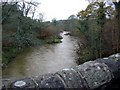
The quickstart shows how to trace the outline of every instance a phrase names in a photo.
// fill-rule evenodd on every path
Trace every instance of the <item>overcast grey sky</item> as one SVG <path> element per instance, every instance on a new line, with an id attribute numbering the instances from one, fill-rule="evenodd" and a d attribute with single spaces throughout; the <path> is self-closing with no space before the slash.
<path id="1" fill-rule="evenodd" d="M 41 4 L 38 6 L 37 11 L 38 12 L 39 12 L 43 13 L 45 21 L 52 20 L 54 18 L 58 19 L 56 20 L 67 19 L 70 15 L 74 14 L 75 15 L 80 11 L 86 8 L 88 4 L 89 3 L 85 0 L 38 0 Z"/>

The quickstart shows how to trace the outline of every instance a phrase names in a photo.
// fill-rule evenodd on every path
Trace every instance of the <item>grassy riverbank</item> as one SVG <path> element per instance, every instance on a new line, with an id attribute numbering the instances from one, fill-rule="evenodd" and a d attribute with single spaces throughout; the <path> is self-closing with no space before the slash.
<path id="1" fill-rule="evenodd" d="M 41 46 L 46 44 L 50 44 L 61 43 L 62 36 L 61 38 L 58 34 L 58 36 L 52 37 L 52 39 L 47 40 L 49 39 L 43 40 L 38 40 L 36 44 L 22 47 L 15 46 L 7 47 L 3 47 L 2 50 L 2 64 L 3 68 L 7 66 L 16 56 L 23 52 L 25 48 L 37 46 Z"/>

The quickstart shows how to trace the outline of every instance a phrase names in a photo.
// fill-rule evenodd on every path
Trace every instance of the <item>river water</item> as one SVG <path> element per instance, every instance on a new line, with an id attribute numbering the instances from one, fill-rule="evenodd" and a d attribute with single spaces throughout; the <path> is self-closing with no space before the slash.
<path id="1" fill-rule="evenodd" d="M 4 79 L 5 78 L 10 78 L 14 77 L 16 78 L 32 76 L 36 76 L 48 73 L 55 73 L 57 71 L 67 68 L 75 67 L 77 65 L 76 60 L 77 55 L 76 53 L 77 43 L 77 39 L 74 37 L 67 35 L 63 35 L 68 32 L 65 32 L 61 33 L 62 38 L 63 36 L 62 43 L 54 44 L 48 44 L 43 46 L 35 47 L 31 47 L 24 50 L 24 52 L 19 55 L 10 63 L 6 69 L 4 69 L 2 73 Z"/>

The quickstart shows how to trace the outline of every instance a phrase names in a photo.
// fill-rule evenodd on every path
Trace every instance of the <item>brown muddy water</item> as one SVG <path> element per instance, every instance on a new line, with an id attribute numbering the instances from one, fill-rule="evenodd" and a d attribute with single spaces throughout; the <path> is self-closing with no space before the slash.
<path id="1" fill-rule="evenodd" d="M 64 33 L 61 33 L 62 38 L 63 36 L 62 43 L 54 44 L 48 44 L 43 46 L 35 47 L 31 47 L 24 50 L 24 52 L 19 55 L 9 64 L 7 68 L 3 70 L 2 75 L 3 78 L 18 78 L 23 77 L 36 76 L 48 73 L 54 73 L 63 69 L 68 68 L 75 67 L 77 65 L 76 60 L 77 55 L 76 53 L 77 43 L 77 39 L 74 37 L 67 35 L 63 35 L 68 32 L 63 32 Z"/>

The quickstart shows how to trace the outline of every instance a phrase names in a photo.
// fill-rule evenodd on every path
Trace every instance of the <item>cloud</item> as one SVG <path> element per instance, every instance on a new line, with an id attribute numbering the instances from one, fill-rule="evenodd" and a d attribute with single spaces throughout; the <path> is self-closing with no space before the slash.
<path id="1" fill-rule="evenodd" d="M 80 11 L 86 8 L 88 4 L 89 3 L 85 0 L 38 0 L 41 4 L 37 9 L 38 12 L 42 12 L 43 13 L 45 18 L 47 19 L 45 20 L 52 20 L 53 18 L 57 18 L 57 20 L 63 19 L 67 19 L 70 15 L 74 14 L 75 15 Z"/>

